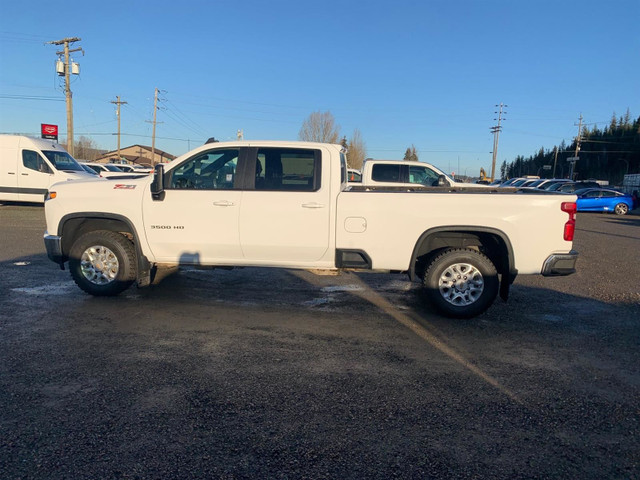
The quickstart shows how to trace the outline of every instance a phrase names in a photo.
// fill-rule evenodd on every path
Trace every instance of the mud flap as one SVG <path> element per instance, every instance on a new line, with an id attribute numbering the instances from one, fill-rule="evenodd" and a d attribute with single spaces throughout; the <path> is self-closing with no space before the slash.
<path id="1" fill-rule="evenodd" d="M 508 299 L 510 286 L 516 278 L 516 274 L 506 273 L 501 274 L 501 280 L 499 292 L 500 297 L 506 302 Z"/>

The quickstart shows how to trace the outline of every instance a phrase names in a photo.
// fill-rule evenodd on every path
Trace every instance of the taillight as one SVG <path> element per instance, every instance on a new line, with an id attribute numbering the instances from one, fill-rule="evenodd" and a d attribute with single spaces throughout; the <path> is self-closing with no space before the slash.
<path id="1" fill-rule="evenodd" d="M 564 230 L 564 241 L 573 241 L 575 230 L 575 215 L 577 211 L 577 206 L 575 202 L 563 202 L 561 205 L 561 210 L 569 214 L 569 220 L 565 223 Z"/>

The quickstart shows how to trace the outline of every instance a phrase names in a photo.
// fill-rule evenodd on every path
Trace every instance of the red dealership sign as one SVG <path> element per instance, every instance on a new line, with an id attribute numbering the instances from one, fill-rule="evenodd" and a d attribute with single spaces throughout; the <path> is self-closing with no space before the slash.
<path id="1" fill-rule="evenodd" d="M 57 125 L 45 124 L 41 124 L 41 134 L 42 138 L 56 140 L 57 142 L 58 138 L 58 127 Z"/>

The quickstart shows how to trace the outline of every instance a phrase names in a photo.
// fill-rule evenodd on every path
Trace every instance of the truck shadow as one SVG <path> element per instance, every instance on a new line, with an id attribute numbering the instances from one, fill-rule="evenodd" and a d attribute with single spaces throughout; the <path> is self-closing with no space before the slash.
<path id="1" fill-rule="evenodd" d="M 206 325 L 211 335 L 231 317 L 239 328 L 263 331 L 275 338 L 295 336 L 304 343 L 305 328 L 318 329 L 324 337 L 343 342 L 343 329 L 361 332 L 371 329 L 381 329 L 403 337 L 409 332 L 432 351 L 439 352 L 516 403 L 522 404 L 522 400 L 501 381 L 491 366 L 492 362 L 505 363 L 505 358 L 497 357 L 483 347 L 507 342 L 509 354 L 534 363 L 548 355 L 556 356 L 563 351 L 602 351 L 605 357 L 615 344 L 616 356 L 630 356 L 623 345 L 629 345 L 629 338 L 638 338 L 639 304 L 607 303 L 554 290 L 514 284 L 508 303 L 499 300 L 485 313 L 470 320 L 455 320 L 440 316 L 424 301 L 422 288 L 401 275 L 347 273 L 337 276 L 320 276 L 304 271 L 263 268 L 246 268 L 231 270 L 201 270 L 186 267 L 157 285 L 142 289 L 131 288 L 116 297 L 92 297 L 75 286 L 67 271 L 59 271 L 41 254 L 1 263 L 0 267 L 6 273 L 1 285 L 6 295 L 0 296 L 0 313 L 13 311 L 20 306 L 39 312 L 37 318 L 56 318 L 63 312 L 72 319 L 81 318 L 88 335 L 97 335 L 112 327 L 138 332 L 164 330 L 171 336 L 185 328 Z M 158 326 L 153 322 L 156 318 L 164 319 Z"/>
<path id="2" fill-rule="evenodd" d="M 86 301 L 124 303 L 132 301 L 138 302 L 141 308 L 154 308 L 159 301 L 165 308 L 172 308 L 172 302 L 181 307 L 190 303 L 200 305 L 223 304 L 227 307 L 286 308 L 348 314 L 353 311 L 376 310 L 387 313 L 392 309 L 411 311 L 414 316 L 422 317 L 440 325 L 507 324 L 524 321 L 534 321 L 551 324 L 580 324 L 586 318 L 601 319 L 603 315 L 615 314 L 618 309 L 630 309 L 640 313 L 640 307 L 637 303 L 603 302 L 593 298 L 579 296 L 551 288 L 540 288 L 519 284 L 519 278 L 512 287 L 508 303 L 498 298 L 488 311 L 477 317 L 467 320 L 448 319 L 435 312 L 425 301 L 422 287 L 401 274 L 378 274 L 346 272 L 339 275 L 317 275 L 307 271 L 270 268 L 200 269 L 193 267 L 184 267 L 163 279 L 159 284 L 144 288 L 132 287 L 116 297 L 92 297 L 76 287 L 67 270 L 62 271 L 48 260 L 44 253 L 14 259 L 0 263 L 3 273 L 2 288 L 10 296 L 15 296 L 16 289 L 28 297 L 30 288 L 40 292 L 46 286 L 58 286 L 67 290 L 69 299 Z"/>

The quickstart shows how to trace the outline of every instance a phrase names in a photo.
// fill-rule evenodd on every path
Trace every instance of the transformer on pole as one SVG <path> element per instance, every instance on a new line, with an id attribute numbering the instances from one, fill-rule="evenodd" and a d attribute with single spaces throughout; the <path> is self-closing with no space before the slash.
<path id="1" fill-rule="evenodd" d="M 73 125 L 73 117 L 72 94 L 70 87 L 70 74 L 79 75 L 80 70 L 78 64 L 70 60 L 70 53 L 80 51 L 84 54 L 83 48 L 69 49 L 70 45 L 81 40 L 79 37 L 66 38 L 56 41 L 47 42 L 47 44 L 60 45 L 64 46 L 64 50 L 56 52 L 58 59 L 56 62 L 56 73 L 60 76 L 64 76 L 65 80 L 65 88 L 64 88 L 66 100 L 67 126 L 67 151 L 73 156 L 74 152 Z"/>

